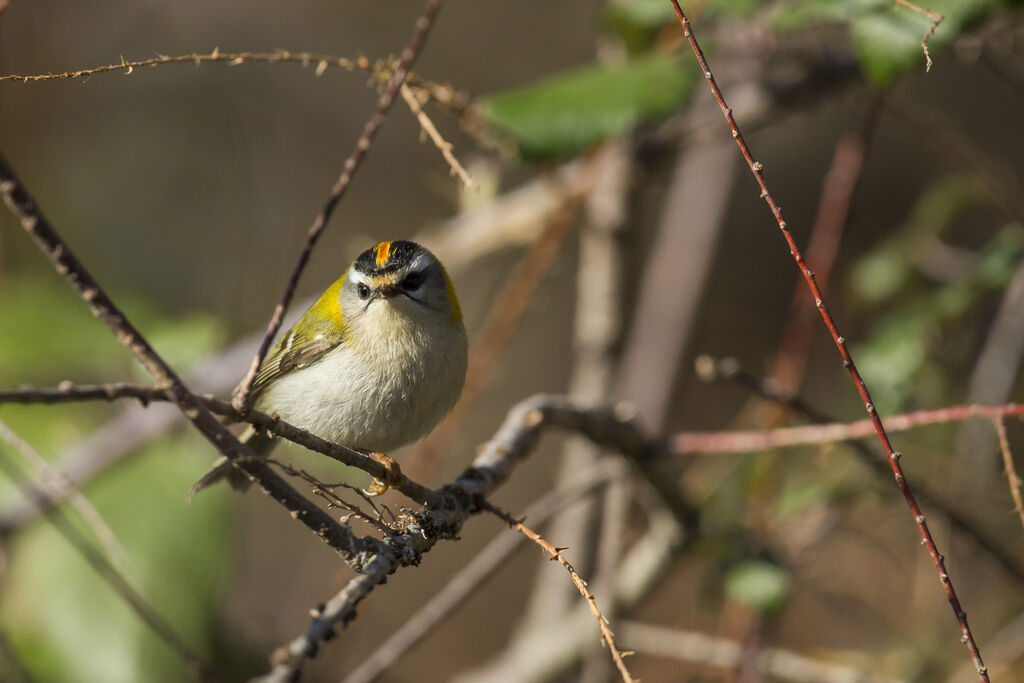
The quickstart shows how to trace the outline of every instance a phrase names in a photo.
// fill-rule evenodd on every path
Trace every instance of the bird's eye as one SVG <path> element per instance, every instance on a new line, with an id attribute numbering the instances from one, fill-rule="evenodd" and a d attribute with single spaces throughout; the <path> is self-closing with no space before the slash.
<path id="1" fill-rule="evenodd" d="M 424 281 L 424 277 L 422 273 L 418 272 L 414 272 L 405 277 L 402 283 L 403 289 L 410 292 L 418 290 L 422 285 Z"/>
<path id="2" fill-rule="evenodd" d="M 370 291 L 369 287 L 363 283 L 359 283 L 357 286 L 357 292 L 360 299 L 365 299 L 369 297 Z"/>

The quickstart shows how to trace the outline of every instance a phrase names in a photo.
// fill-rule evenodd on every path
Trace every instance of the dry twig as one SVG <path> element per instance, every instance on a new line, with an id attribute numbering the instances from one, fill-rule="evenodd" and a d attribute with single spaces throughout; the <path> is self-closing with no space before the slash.
<path id="1" fill-rule="evenodd" d="M 65 80 L 85 78 L 98 74 L 124 70 L 126 75 L 131 75 L 136 68 L 144 68 L 172 64 L 191 63 L 197 65 L 204 63 L 227 63 L 230 67 L 252 62 L 271 63 L 300 63 L 304 68 L 315 65 L 318 77 L 330 66 L 349 71 L 359 70 L 375 74 L 387 69 L 387 63 L 380 60 L 372 61 L 364 57 L 352 59 L 330 55 L 282 50 L 267 53 L 253 52 L 222 53 L 216 48 L 209 53 L 194 53 L 174 56 L 162 55 L 147 59 L 127 61 L 122 58 L 120 63 L 65 72 L 28 75 L 11 74 L 0 76 L 0 81 L 15 81 L 25 83 L 52 80 Z"/>
<path id="2" fill-rule="evenodd" d="M 1013 460 L 1005 425 L 1004 414 L 999 414 L 993 418 L 1011 495 L 1014 502 L 1014 509 L 1020 519 L 1022 526 L 1024 526 L 1024 502 L 1021 495 L 1021 488 L 1022 482 L 1017 473 Z M 1020 406 L 1023 410 L 1024 406 Z"/>
<path id="3" fill-rule="evenodd" d="M 926 520 L 906 479 L 899 461 L 900 454 L 893 448 L 872 401 L 869 391 L 854 363 L 846 344 L 845 338 L 841 336 L 811 271 L 789 230 L 780 208 L 768 188 L 762 172 L 764 166 L 755 160 L 735 120 L 732 110 L 727 104 L 678 0 L 671 1 L 685 35 L 714 96 L 730 128 L 733 137 L 761 189 L 761 194 L 775 218 L 794 259 L 806 282 L 822 318 L 830 333 L 868 412 L 879 440 L 889 460 L 896 482 L 904 496 L 925 545 L 931 557 L 941 584 L 960 627 L 962 642 L 966 645 L 981 681 L 989 681 L 987 670 L 968 623 L 966 613 L 962 608 L 944 562 L 944 557 L 939 551 L 927 525 Z"/>
<path id="4" fill-rule="evenodd" d="M 921 7 L 907 0 L 894 0 L 896 4 L 901 5 L 927 17 L 932 22 L 929 28 L 924 35 L 920 43 L 926 60 L 926 72 L 929 72 L 932 66 L 932 62 L 927 45 L 928 41 L 937 29 L 939 25 L 944 19 L 944 15 Z"/>
<path id="5" fill-rule="evenodd" d="M 451 175 L 458 177 L 466 188 L 479 191 L 479 187 L 473 180 L 466 169 L 460 163 L 452 151 L 453 145 L 443 138 L 427 114 L 423 111 L 422 104 L 415 93 L 407 84 L 403 83 L 400 89 L 400 93 L 408 106 L 418 121 L 422 129 L 435 145 L 449 165 Z"/>
<path id="6" fill-rule="evenodd" d="M 558 561 L 569 573 L 575 586 L 586 600 L 590 610 L 597 621 L 601 635 L 601 642 L 607 646 L 623 681 L 627 683 L 634 683 L 635 679 L 631 675 L 624 661 L 624 657 L 634 653 L 628 652 L 620 652 L 616 646 L 613 633 L 598 606 L 594 594 L 590 592 L 585 582 L 560 551 L 567 549 L 554 547 L 534 531 L 504 511 L 484 501 L 483 507 L 521 533 L 538 545 L 549 555 L 549 559 Z"/>

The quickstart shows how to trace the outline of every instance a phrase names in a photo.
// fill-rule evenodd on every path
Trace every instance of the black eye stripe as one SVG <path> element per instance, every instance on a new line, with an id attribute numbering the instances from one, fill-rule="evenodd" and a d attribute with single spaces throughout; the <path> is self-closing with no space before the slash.
<path id="1" fill-rule="evenodd" d="M 424 282 L 425 278 L 424 274 L 421 272 L 413 272 L 406 276 L 402 282 L 403 289 L 410 291 L 414 291 L 420 288 Z"/>

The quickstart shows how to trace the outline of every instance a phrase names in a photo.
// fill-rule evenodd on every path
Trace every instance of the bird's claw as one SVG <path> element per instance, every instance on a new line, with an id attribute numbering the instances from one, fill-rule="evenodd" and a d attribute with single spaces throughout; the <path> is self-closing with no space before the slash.
<path id="1" fill-rule="evenodd" d="M 373 478 L 368 488 L 362 490 L 364 494 L 371 497 L 375 497 L 381 495 L 394 486 L 400 483 L 403 477 L 398 463 L 392 458 L 382 453 L 376 452 L 367 452 L 367 455 L 383 465 L 387 472 L 387 478 L 384 480 L 377 478 Z"/>

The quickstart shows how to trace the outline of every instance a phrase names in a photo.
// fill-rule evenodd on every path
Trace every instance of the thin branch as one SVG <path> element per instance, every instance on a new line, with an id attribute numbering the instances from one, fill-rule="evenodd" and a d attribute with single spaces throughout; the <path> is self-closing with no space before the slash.
<path id="1" fill-rule="evenodd" d="M 280 300 L 273 312 L 270 322 L 251 364 L 232 400 L 233 405 L 241 411 L 248 407 L 253 383 L 274 338 L 280 329 L 286 311 L 294 294 L 298 281 L 306 266 L 314 248 L 336 206 L 347 190 L 354 174 L 363 161 L 388 113 L 400 88 L 404 83 L 412 65 L 425 43 L 427 35 L 440 8 L 441 0 L 427 0 L 422 14 L 416 19 L 413 35 L 401 54 L 400 60 L 379 100 L 373 113 L 365 124 L 352 152 L 344 163 L 342 172 L 332 189 L 328 199 L 308 231 L 306 241 L 286 285 Z"/>
<path id="2" fill-rule="evenodd" d="M 122 58 L 120 63 L 65 72 L 28 75 L 11 74 L 0 76 L 0 81 L 13 81 L 25 83 L 53 80 L 67 80 L 89 77 L 93 75 L 115 71 L 124 71 L 126 75 L 131 75 L 136 68 L 155 67 L 170 64 L 192 63 L 197 66 L 203 63 L 227 63 L 230 67 L 252 62 L 267 63 L 297 63 L 305 67 L 316 66 L 316 75 L 320 75 L 329 67 L 336 67 L 348 71 L 363 71 L 374 74 L 387 68 L 387 63 L 381 60 L 372 61 L 363 56 L 353 59 L 323 54 L 277 50 L 269 53 L 253 52 L 221 53 L 218 48 L 209 53 L 194 53 L 174 56 L 162 55 L 147 59 L 127 61 Z"/>
<path id="3" fill-rule="evenodd" d="M 877 96 L 870 105 L 864 122 L 858 130 L 850 131 L 840 137 L 835 147 L 833 158 L 826 176 L 815 218 L 811 228 L 807 251 L 809 261 L 817 265 L 816 278 L 822 290 L 826 290 L 847 220 L 853 196 L 863 169 L 867 143 L 879 111 Z M 779 352 L 770 375 L 776 381 L 793 391 L 798 391 L 805 373 L 812 341 L 815 310 L 801 288 L 797 286 L 794 290 L 788 319 L 782 334 Z"/>
<path id="4" fill-rule="evenodd" d="M 68 487 L 72 489 L 70 496 L 71 504 L 105 550 L 111 557 L 115 558 L 122 569 L 126 568 L 130 563 L 127 553 L 115 534 L 101 514 L 92 504 L 74 485 L 68 477 L 48 463 L 33 447 L 3 421 L 0 419 L 0 442 L 7 443 L 10 448 L 31 466 L 50 499 L 53 490 Z"/>
<path id="5" fill-rule="evenodd" d="M 174 371 L 155 351 L 141 334 L 106 294 L 42 214 L 37 203 L 29 195 L 4 159 L 0 155 L 0 191 L 7 205 L 57 270 L 85 302 L 94 316 L 107 325 L 121 345 L 125 347 L 151 375 L 169 399 L 173 401 L 198 431 L 224 456 L 239 462 L 239 466 L 258 481 L 262 490 L 282 505 L 298 520 L 334 549 L 349 563 L 359 568 L 367 545 L 345 527 L 336 522 L 320 508 L 302 496 L 226 429 L 188 389 Z"/>
<path id="6" fill-rule="evenodd" d="M 245 422 L 334 459 L 348 466 L 361 469 L 377 478 L 389 478 L 388 470 L 380 462 L 348 447 L 333 443 L 273 416 L 254 409 L 239 413 L 231 404 L 211 396 L 193 396 L 193 400 L 211 412 L 235 422 Z M 97 385 L 78 385 L 68 382 L 63 382 L 55 388 L 26 387 L 10 390 L 0 390 L 0 403 L 40 403 L 47 404 L 95 400 L 135 399 L 145 406 L 151 403 L 172 400 L 164 390 L 130 383 L 116 383 Z M 445 500 L 434 492 L 402 475 L 393 487 L 418 503 L 431 507 L 443 505 Z"/>
<path id="7" fill-rule="evenodd" d="M 920 43 L 926 60 L 926 72 L 929 72 L 932 66 L 932 62 L 927 45 L 928 41 L 944 19 L 944 15 L 921 7 L 907 0 L 893 0 L 896 4 L 901 5 L 927 17 L 932 22 L 929 28 L 924 35 Z"/>
<path id="8" fill-rule="evenodd" d="M 903 494 L 925 545 L 931 557 L 941 584 L 961 630 L 962 642 L 966 644 L 981 681 L 989 681 L 987 671 L 950 577 L 921 510 L 900 466 L 898 453 L 893 447 L 873 403 L 867 387 L 856 368 L 844 338 L 840 334 L 814 277 L 788 227 L 779 206 L 770 192 L 762 173 L 763 165 L 755 160 L 735 121 L 732 110 L 727 104 L 692 30 L 689 21 L 677 0 L 670 0 L 687 39 L 714 96 L 720 107 L 741 152 L 761 189 L 761 194 L 775 218 L 794 259 L 806 282 L 825 324 L 829 330 L 846 367 L 863 401 L 879 440 L 889 460 L 896 482 Z"/>
<path id="9" fill-rule="evenodd" d="M 422 108 L 422 104 L 413 91 L 406 83 L 402 83 L 400 93 L 422 128 L 440 152 L 449 165 L 450 169 L 450 174 L 459 178 L 465 187 L 476 191 L 480 189 L 452 152 L 453 145 L 445 140 L 438 131 L 436 127 Z"/>
<path id="10" fill-rule="evenodd" d="M 1023 527 L 1024 525 L 1024 500 L 1021 495 L 1021 488 L 1022 482 L 1017 473 L 1013 460 L 1005 425 L 1004 415 L 1000 414 L 993 419 L 1008 481 L 1010 491 L 1014 504 L 1014 510 L 1018 515 Z"/>
<path id="11" fill-rule="evenodd" d="M 521 533 L 538 545 L 549 555 L 549 559 L 558 561 L 569 573 L 575 586 L 587 602 L 591 612 L 597 621 L 601 634 L 600 639 L 609 649 L 611 656 L 625 683 L 634 683 L 635 679 L 631 675 L 623 659 L 632 652 L 620 652 L 616 646 L 613 633 L 598 606 L 594 595 L 587 587 L 586 583 L 560 551 L 567 549 L 553 546 L 532 530 L 506 512 L 484 501 L 483 507 Z"/>
<path id="12" fill-rule="evenodd" d="M 712 636 L 702 633 L 627 621 L 620 623 L 619 628 L 624 642 L 641 654 L 666 657 L 726 669 L 734 668 L 740 663 L 744 654 L 744 645 L 734 640 Z M 789 651 L 766 647 L 758 653 L 753 663 L 757 671 L 766 676 L 801 683 L 898 683 L 892 679 L 873 676 L 847 666 L 821 661 Z"/>
<path id="13" fill-rule="evenodd" d="M 217 676 L 211 667 L 178 635 L 174 629 L 159 613 L 130 583 L 104 555 L 95 548 L 78 530 L 69 518 L 59 508 L 51 506 L 47 513 L 47 518 L 57 531 L 82 557 L 92 568 L 169 649 L 174 652 L 193 673 L 204 680 L 218 680 Z M 26 497 L 44 500 L 48 497 L 46 491 L 35 485 L 5 454 L 4 449 L 0 448 L 0 468 L 22 491 Z"/>
<path id="14" fill-rule="evenodd" d="M 864 438 L 875 435 L 873 423 L 868 419 L 847 423 L 831 423 L 764 430 L 752 430 L 705 432 L 681 432 L 669 437 L 670 449 L 673 453 L 682 454 L 731 453 L 751 452 L 806 445 L 818 445 Z M 999 406 L 963 405 L 891 416 L 886 419 L 888 432 L 907 431 L 924 426 L 964 421 L 975 417 L 984 417 L 998 421 L 1004 416 L 1024 416 L 1024 404 L 1008 404 Z"/>

